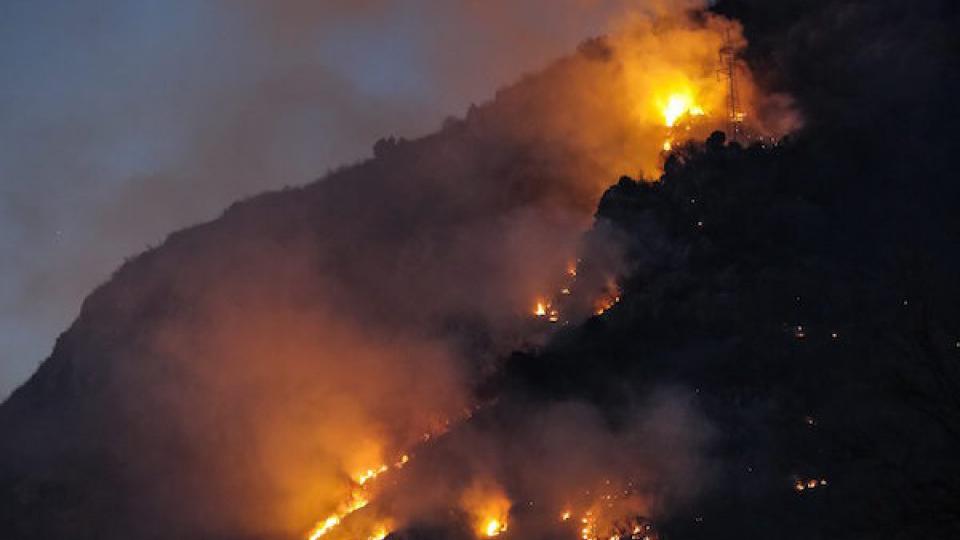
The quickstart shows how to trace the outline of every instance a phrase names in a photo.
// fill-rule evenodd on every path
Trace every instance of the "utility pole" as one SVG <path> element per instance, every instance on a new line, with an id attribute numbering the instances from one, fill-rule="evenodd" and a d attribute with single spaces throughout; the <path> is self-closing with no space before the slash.
<path id="1" fill-rule="evenodd" d="M 719 51 L 719 66 L 717 70 L 717 77 L 726 79 L 728 88 L 727 95 L 727 112 L 728 134 L 733 141 L 739 142 L 744 114 L 739 110 L 739 98 L 737 93 L 736 74 L 736 49 L 730 35 L 730 29 L 726 28 L 723 46 Z"/>

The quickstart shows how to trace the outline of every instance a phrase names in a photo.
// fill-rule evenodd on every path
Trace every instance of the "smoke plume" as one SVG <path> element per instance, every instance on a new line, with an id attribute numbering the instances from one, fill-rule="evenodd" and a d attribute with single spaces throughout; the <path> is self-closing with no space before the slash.
<path id="1" fill-rule="evenodd" d="M 363 535 L 429 522 L 452 508 L 468 528 L 497 532 L 516 516 L 522 530 L 550 531 L 565 505 L 578 512 L 598 503 L 589 493 L 617 492 L 622 512 L 608 518 L 597 508 L 591 527 L 611 528 L 622 515 L 656 516 L 696 491 L 702 466 L 697 456 L 707 430 L 679 389 L 634 406 L 625 425 L 613 425 L 587 403 L 525 405 L 510 400 L 483 408 L 473 389 L 498 368 L 497 359 L 516 347 L 537 343 L 552 327 L 535 313 L 537 300 L 567 292 L 605 305 L 616 300 L 616 249 L 581 244 L 602 190 L 621 174 L 655 176 L 663 164 L 665 145 L 727 125 L 726 82 L 716 76 L 719 49 L 744 45 L 737 23 L 696 9 L 668 10 L 659 5 L 622 14 L 608 37 L 585 42 L 578 52 L 499 92 L 494 100 L 446 123 L 440 132 L 412 141 L 390 138 L 377 142 L 374 159 L 336 171 L 311 186 L 258 196 L 234 205 L 218 220 L 171 235 L 161 247 L 134 258 L 88 298 L 79 317 L 38 374 L 66 373 L 51 392 L 68 405 L 65 419 L 52 408 L 30 414 L 44 421 L 6 417 L 20 435 L 4 450 L 15 460 L 36 463 L 87 453 L 117 460 L 117 484 L 129 493 L 126 532 L 162 531 L 166 535 L 298 537 L 370 528 Z M 777 136 L 797 123 L 786 97 L 760 95 L 744 65 L 736 69 L 746 127 L 759 136 Z M 36 381 L 12 396 L 9 411 L 30 411 L 39 391 Z M 580 323 L 594 308 L 544 313 L 559 326 Z M 389 489 L 364 485 L 398 469 L 410 478 Z M 578 256 L 604 286 L 577 284 Z M 426 441 L 431 444 L 407 464 L 403 457 Z M 522 505 L 543 505 L 543 512 L 521 513 Z M 382 489 L 383 503 L 367 500 Z"/>

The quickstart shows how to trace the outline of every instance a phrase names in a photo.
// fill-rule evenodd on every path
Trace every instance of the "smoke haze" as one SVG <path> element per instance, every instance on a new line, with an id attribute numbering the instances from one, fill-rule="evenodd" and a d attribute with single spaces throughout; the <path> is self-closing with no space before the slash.
<path id="1" fill-rule="evenodd" d="M 739 25 L 719 17 L 654 3 L 618 17 L 609 38 L 587 42 L 575 53 L 497 93 L 495 98 L 419 140 L 383 139 L 374 146 L 374 159 L 336 170 L 317 183 L 245 199 L 211 222 L 173 234 L 160 247 L 135 257 L 85 301 L 80 315 L 36 377 L 58 374 L 53 389 L 27 385 L 7 407 L 13 464 L 40 467 L 80 454 L 117 459 L 113 489 L 129 495 L 118 531 L 184 537 L 299 536 L 328 515 L 340 514 L 364 472 L 392 462 L 418 442 L 442 433 L 475 410 L 474 388 L 496 369 L 501 355 L 542 338 L 544 321 L 531 320 L 536 300 L 561 289 L 569 263 L 588 253 L 616 253 L 598 226 L 587 247 L 580 245 L 604 188 L 623 173 L 657 175 L 665 137 L 700 136 L 725 122 L 724 83 L 715 76 L 718 51 L 727 37 L 742 46 Z M 472 100 L 491 78 L 518 72 L 554 53 L 558 36 L 581 35 L 575 13 L 606 14 L 615 4 L 569 2 L 558 9 L 531 2 L 516 11 L 468 3 L 430 16 L 481 21 L 455 58 L 438 43 L 452 38 L 443 28 L 429 38 L 418 76 L 391 62 L 356 72 L 364 46 L 386 38 L 385 48 L 412 45 L 402 37 L 420 27 L 391 3 L 294 4 L 196 8 L 219 28 L 199 27 L 193 44 L 186 33 L 174 70 L 176 81 L 203 81 L 202 99 L 171 86 L 154 97 L 170 108 L 161 113 L 135 98 L 127 109 L 99 101 L 106 80 L 89 90 L 95 114 L 82 116 L 65 141 L 90 142 L 81 125 L 95 125 L 113 145 L 140 147 L 109 119 L 132 116 L 175 135 L 147 132 L 153 145 L 138 153 L 152 163 L 117 163 L 124 196 L 96 201 L 94 231 L 124 231 L 118 246 L 157 234 L 177 221 L 197 221 L 227 199 L 304 176 L 335 161 L 359 155 L 374 133 L 420 133 L 439 117 L 433 84 Z M 630 512 L 652 515 L 697 490 L 703 423 L 678 390 L 632 409 L 632 424 L 614 429 L 586 404 L 546 406 L 516 430 L 540 425 L 543 439 L 522 437 L 501 426 L 457 430 L 426 467 L 441 467 L 446 481 L 416 479 L 427 495 L 385 516 L 401 527 L 460 502 L 534 495 L 551 505 L 581 484 L 596 485 L 627 469 L 640 476 Z M 762 96 L 740 66 L 744 105 L 752 130 L 775 136 L 798 122 L 785 96 Z M 702 109 L 690 132 L 672 133 L 662 110 L 678 94 Z M 544 476 L 508 470 L 538 444 L 552 440 Z M 53 409 L 18 418 L 38 401 L 38 391 L 66 400 L 66 419 Z M 340 29 L 369 20 L 372 38 L 357 46 Z M 78 194 L 103 170 L 95 160 L 69 189 Z M 505 64 L 470 66 L 469 58 L 509 58 L 514 50 L 524 51 Z M 601 281 L 615 280 L 616 256 L 598 266 Z M 591 302 L 598 290 L 579 287 L 571 295 Z M 561 487 L 547 485 L 564 469 L 574 471 Z M 519 31 L 511 24 L 552 29 L 542 34 Z M 620 452 L 650 438 L 639 456 Z M 574 325 L 589 312 L 566 316 Z"/>
<path id="2" fill-rule="evenodd" d="M 0 213 L 0 349 L 0 395 L 7 395 L 49 352 L 50 343 L 75 315 L 81 298 L 125 257 L 159 242 L 169 230 L 211 218 L 234 199 L 268 189 L 306 182 L 326 170 L 368 156 L 373 142 L 384 135 L 418 136 L 438 127 L 445 116 L 462 113 L 470 103 L 489 99 L 496 87 L 572 49 L 580 39 L 601 33 L 624 2 L 573 1 L 489 3 L 383 2 L 99 2 L 95 7 L 68 2 L 7 2 L 0 10 L 0 68 L 5 73 L 0 89 L 0 106 L 5 120 L 0 128 L 0 175 L 4 179 Z"/>

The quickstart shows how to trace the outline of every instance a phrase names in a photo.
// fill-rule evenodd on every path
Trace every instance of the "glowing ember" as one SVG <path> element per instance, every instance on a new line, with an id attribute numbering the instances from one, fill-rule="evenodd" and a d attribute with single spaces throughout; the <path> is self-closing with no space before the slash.
<path id="1" fill-rule="evenodd" d="M 803 479 L 797 478 L 794 483 L 794 490 L 798 492 L 802 492 L 813 489 L 826 487 L 828 484 L 825 478 L 816 479 L 816 478 Z"/>
<path id="2" fill-rule="evenodd" d="M 534 311 L 534 315 L 538 317 L 543 317 L 547 315 L 548 304 L 542 301 L 538 301 Z"/>
<path id="3" fill-rule="evenodd" d="M 659 540 L 659 535 L 647 519 L 636 514 L 638 493 L 633 486 L 633 482 L 620 483 L 608 479 L 595 490 L 584 490 L 579 498 L 584 506 L 577 508 L 578 504 L 573 504 L 573 508 L 565 505 L 560 517 L 560 521 L 566 522 L 575 516 L 578 524 L 576 530 L 580 540 Z"/>

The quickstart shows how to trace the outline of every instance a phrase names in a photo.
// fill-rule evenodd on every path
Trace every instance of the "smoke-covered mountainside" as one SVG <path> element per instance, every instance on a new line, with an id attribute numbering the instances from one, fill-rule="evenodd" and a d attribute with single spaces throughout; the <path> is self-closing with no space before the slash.
<path id="1" fill-rule="evenodd" d="M 749 538 L 956 538 L 960 533 L 960 189 L 957 176 L 960 11 L 954 2 L 728 0 L 705 10 L 636 20 L 621 34 L 585 43 L 577 53 L 518 83 L 423 140 L 382 139 L 372 159 L 338 170 L 305 187 L 264 194 L 236 204 L 215 221 L 174 233 L 162 245 L 132 258 L 86 299 L 79 315 L 32 378 L 0 406 L 0 537 L 15 539 L 407 539 L 511 537 L 583 540 Z M 749 129 L 725 136 L 722 89 L 714 93 L 716 51 L 736 44 Z M 682 87 L 698 98 L 664 120 L 636 105 L 659 100 L 658 80 Z M 701 88 L 677 75 L 706 66 L 712 82 Z"/>
<path id="2" fill-rule="evenodd" d="M 862 216 L 848 210 L 831 177 L 814 179 L 807 164 L 831 159 L 799 141 L 771 149 L 724 146 L 719 136 L 676 152 L 659 184 L 643 184 L 625 177 L 604 195 L 597 218 L 628 232 L 631 269 L 622 282 L 622 300 L 604 315 L 560 335 L 539 352 L 514 354 L 498 382 L 513 399 L 537 402 L 576 399 L 598 404 L 615 424 L 632 401 L 666 384 L 694 390 L 691 398 L 711 426 L 708 473 L 712 480 L 699 498 L 660 524 L 670 538 L 858 538 L 862 535 L 952 537 L 958 533 L 957 509 L 960 502 L 956 399 L 960 377 L 956 266 L 913 246 L 890 241 L 886 233 L 859 226 Z"/>

